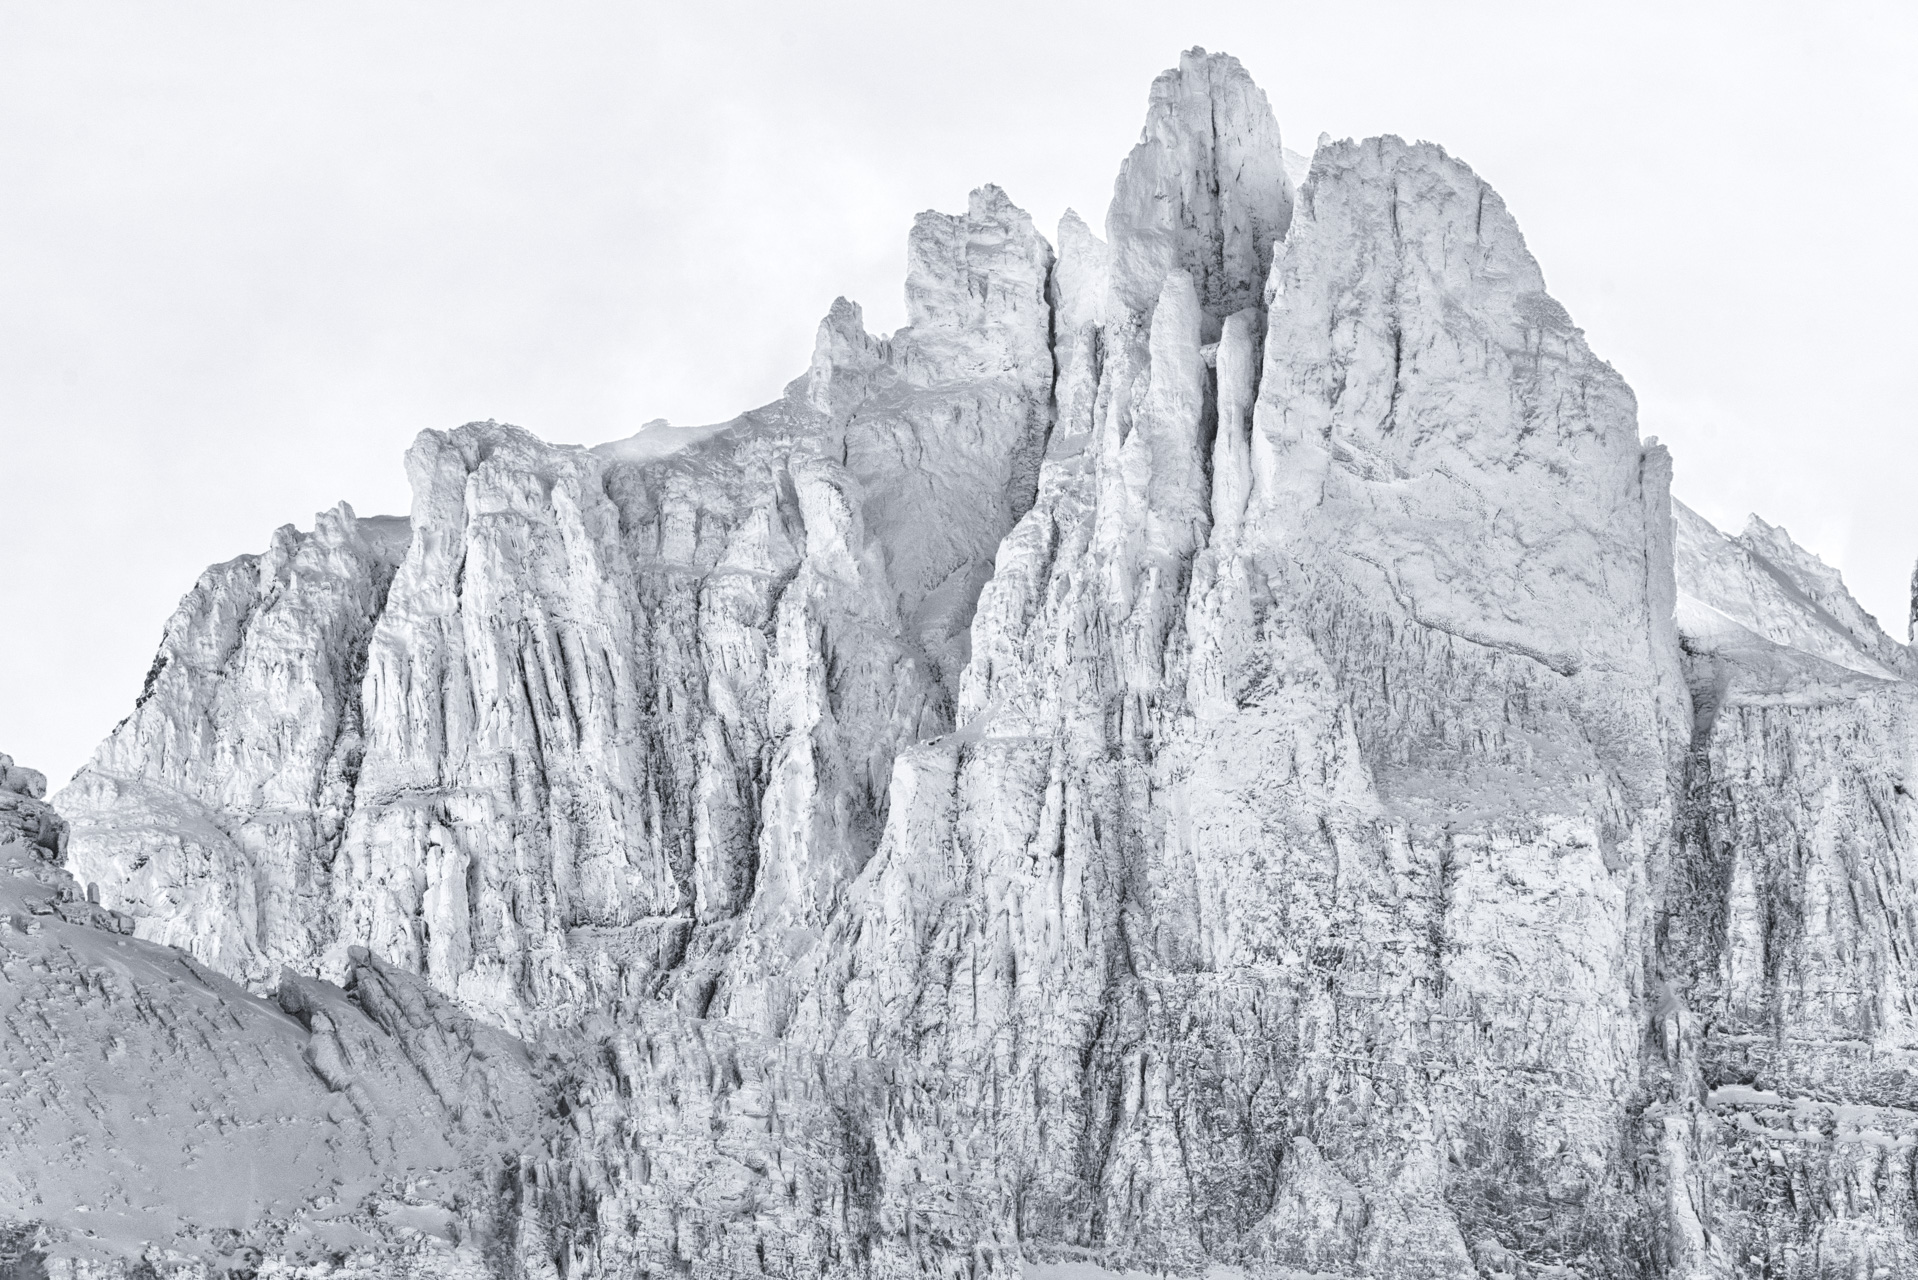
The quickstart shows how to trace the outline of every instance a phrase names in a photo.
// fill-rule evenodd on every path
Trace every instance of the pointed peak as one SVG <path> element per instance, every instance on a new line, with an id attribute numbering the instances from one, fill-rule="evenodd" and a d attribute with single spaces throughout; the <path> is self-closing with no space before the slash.
<path id="1" fill-rule="evenodd" d="M 1061 218 L 1058 229 L 1056 266 L 1051 287 L 1056 317 L 1064 332 L 1102 321 L 1109 290 L 1109 248 L 1075 211 L 1069 208 Z"/>
<path id="2" fill-rule="evenodd" d="M 1839 571 L 1824 561 L 1817 553 L 1797 542 L 1784 526 L 1770 523 L 1755 513 L 1749 513 L 1746 525 L 1740 536 L 1741 540 L 1770 552 L 1773 557 L 1797 567 L 1828 575 L 1836 582 L 1840 577 Z"/>
<path id="3" fill-rule="evenodd" d="M 1284 236 L 1292 212 L 1292 184 L 1287 175 L 1279 129 L 1266 97 L 1235 57 L 1192 48 L 1153 82 L 1141 139 L 1122 166 L 1106 221 L 1107 237 L 1114 249 L 1114 289 L 1123 305 L 1140 314 L 1150 313 L 1169 270 L 1182 269 L 1192 274 L 1203 307 L 1216 320 L 1259 301 L 1276 242 Z"/>
<path id="4" fill-rule="evenodd" d="M 842 295 L 835 299 L 818 328 L 812 363 L 805 380 L 805 399 L 812 407 L 829 416 L 841 416 L 863 398 L 872 374 L 886 360 L 883 344 L 864 329 L 862 308 Z"/>
<path id="5" fill-rule="evenodd" d="M 969 192 L 968 215 L 974 221 L 991 220 L 1004 222 L 1009 214 L 1020 217 L 1024 217 L 1024 211 L 1017 208 L 1004 190 L 994 183 L 987 183 Z"/>
<path id="6" fill-rule="evenodd" d="M 934 330 L 951 333 L 980 331 L 1008 318 L 1006 288 L 1017 294 L 1033 281 L 1043 282 L 1052 265 L 1052 247 L 1036 229 L 1029 214 L 996 185 L 986 184 L 971 192 L 967 212 L 960 216 L 931 211 L 919 214 L 907 241 L 906 322 L 917 343 L 927 341 Z"/>
<path id="7" fill-rule="evenodd" d="M 821 332 L 830 331 L 847 334 L 864 334 L 863 321 L 863 311 L 860 305 L 841 295 L 835 298 L 820 325 Z"/>
<path id="8" fill-rule="evenodd" d="M 1256 89 L 1251 76 L 1236 57 L 1225 52 L 1210 53 L 1203 46 L 1195 45 L 1180 54 L 1178 67 L 1162 72 L 1155 83 L 1174 78 L 1192 79 L 1197 76 L 1220 81 L 1234 78 Z"/>

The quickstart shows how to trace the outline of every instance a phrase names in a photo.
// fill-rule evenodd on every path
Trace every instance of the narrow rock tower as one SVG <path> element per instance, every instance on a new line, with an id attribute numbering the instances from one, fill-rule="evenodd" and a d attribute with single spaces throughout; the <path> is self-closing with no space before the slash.
<path id="1" fill-rule="evenodd" d="M 1134 312 L 1151 313 L 1169 272 L 1181 268 L 1192 276 L 1212 340 L 1225 316 L 1257 302 L 1271 264 L 1273 246 L 1284 236 L 1292 215 L 1293 193 L 1284 169 L 1279 129 L 1267 99 L 1236 58 L 1195 47 L 1181 55 L 1179 66 L 1154 80 L 1142 139 L 1128 156 L 1116 183 L 1105 226 L 1113 257 L 1113 288 L 1120 301 Z"/>

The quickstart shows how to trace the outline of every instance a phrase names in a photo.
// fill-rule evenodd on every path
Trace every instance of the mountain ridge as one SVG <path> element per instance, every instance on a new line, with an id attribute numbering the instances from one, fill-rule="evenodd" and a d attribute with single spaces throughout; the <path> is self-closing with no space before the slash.
<path id="1" fill-rule="evenodd" d="M 844 298 L 821 321 L 809 368 L 773 403 L 711 428 L 661 425 L 589 450 L 491 422 L 422 433 L 406 457 L 415 503 L 405 522 L 338 509 L 204 575 L 174 615 L 140 702 L 55 802 L 71 833 L 7 846 L 24 893 L 90 904 L 22 936 L 39 966 L 71 937 L 160 966 L 175 952 L 278 1000 L 234 1020 L 287 1090 L 347 1100 L 286 1106 L 376 1128 L 388 1108 L 456 1117 L 463 1142 L 356 1174 L 352 1247 L 316 1253 L 314 1194 L 256 1200 L 236 1225 L 182 1222 L 140 1265 L 202 1275 L 214 1225 L 276 1274 L 999 1274 L 1054 1266 L 1274 1276 L 1630 1276 L 1835 1275 L 1918 1262 L 1910 1232 L 1910 1054 L 1907 769 L 1918 745 L 1913 658 L 1850 599 L 1837 575 L 1763 521 L 1729 539 L 1670 498 L 1670 455 L 1638 437 L 1634 397 L 1554 300 L 1502 200 L 1435 144 L 1322 139 L 1296 192 L 1270 104 L 1234 59 L 1193 49 L 1153 85 L 1141 140 L 1120 169 L 1103 240 L 1069 212 L 1053 246 L 998 187 L 916 220 L 908 242 L 907 325 L 879 338 Z M 34 1255 L 126 1275 L 134 1254 L 80 1248 L 81 1219 L 16 1192 L 0 1213 L 39 1224 Z M 61 1062 L 112 1056 L 111 1033 L 78 1019 L 33 1052 Z M 204 1107 L 232 1109 L 230 1073 L 212 1072 Z"/>

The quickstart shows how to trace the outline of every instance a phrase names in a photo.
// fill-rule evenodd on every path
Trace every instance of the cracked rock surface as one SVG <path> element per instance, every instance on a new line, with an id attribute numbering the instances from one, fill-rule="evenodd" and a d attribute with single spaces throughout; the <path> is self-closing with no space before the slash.
<path id="1" fill-rule="evenodd" d="M 1763 520 L 1730 538 L 1672 500 L 1666 450 L 1638 436 L 1634 396 L 1558 305 L 1498 194 L 1443 147 L 1382 137 L 1286 152 L 1266 98 L 1234 59 L 1193 49 L 1157 81 L 1100 233 L 1069 212 L 1050 243 L 1000 189 L 980 187 L 963 214 L 921 214 L 908 238 L 907 326 L 882 337 L 842 298 L 783 398 L 716 427 L 655 425 L 589 450 L 492 422 L 422 433 L 408 453 L 410 515 L 362 518 L 344 505 L 203 576 L 174 613 L 138 704 L 57 798 L 0 756 L 6 1129 L 0 1156 L 0 1265 L 73 1275 L 919 1276 L 1852 1277 L 1918 1273 L 1915 789 L 1918 783 L 1918 660 L 1853 602 L 1838 574 Z"/>

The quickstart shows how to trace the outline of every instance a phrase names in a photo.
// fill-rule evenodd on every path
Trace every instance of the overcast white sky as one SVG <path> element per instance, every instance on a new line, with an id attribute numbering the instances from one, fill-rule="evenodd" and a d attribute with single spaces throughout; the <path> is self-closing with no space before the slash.
<path id="1" fill-rule="evenodd" d="M 406 511 L 401 453 L 418 430 L 492 417 L 575 443 L 627 436 L 651 418 L 712 422 L 769 399 L 807 363 L 815 323 L 838 293 L 861 302 L 875 331 L 901 322 L 904 235 L 918 209 L 961 210 L 971 187 L 997 181 L 1049 231 L 1069 204 L 1098 226 L 1119 161 L 1137 136 L 1150 79 L 1192 43 L 1236 53 L 1270 94 L 1289 145 L 1385 132 L 1440 141 L 1502 191 L 1560 300 L 1639 393 L 1642 429 L 1673 446 L 1680 497 L 1733 530 L 1755 509 L 1825 556 L 1900 640 L 1918 531 L 1913 404 L 1918 6 L 1853 4 L 1257 3 L 678 4 L 0 3 L 0 492 L 6 609 L 0 615 L 0 749 L 63 780 L 132 704 L 167 615 L 206 564 L 263 548 L 271 530 L 345 497 L 363 513 Z"/>

